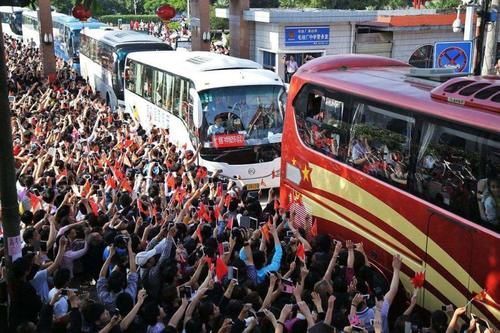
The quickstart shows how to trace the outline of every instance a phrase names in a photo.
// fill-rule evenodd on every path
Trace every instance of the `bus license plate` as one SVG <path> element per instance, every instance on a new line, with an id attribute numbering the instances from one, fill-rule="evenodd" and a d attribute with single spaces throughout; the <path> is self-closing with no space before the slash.
<path id="1" fill-rule="evenodd" d="M 260 184 L 258 183 L 250 183 L 252 184 L 247 184 L 247 190 L 251 191 L 254 190 L 258 190 L 260 188 Z"/>

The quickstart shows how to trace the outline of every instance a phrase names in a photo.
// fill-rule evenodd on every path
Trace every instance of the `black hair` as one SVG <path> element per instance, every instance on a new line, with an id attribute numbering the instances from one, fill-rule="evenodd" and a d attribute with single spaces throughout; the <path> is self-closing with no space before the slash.
<path id="1" fill-rule="evenodd" d="M 22 235 L 23 239 L 23 240 L 25 243 L 29 243 L 34 237 L 34 234 L 36 230 L 32 227 L 27 227 L 29 228 L 26 228 Z"/>
<path id="2" fill-rule="evenodd" d="M 125 274 L 119 271 L 115 270 L 110 275 L 108 279 L 108 288 L 111 292 L 118 293 L 125 288 L 127 283 Z"/>
<path id="3" fill-rule="evenodd" d="M 88 302 L 82 309 L 82 313 L 85 320 L 90 323 L 94 323 L 99 320 L 104 311 L 106 310 L 104 305 L 99 303 L 92 302 Z"/>
<path id="4" fill-rule="evenodd" d="M 27 225 L 31 224 L 33 221 L 33 216 L 34 214 L 30 211 L 24 211 L 20 218 L 23 223 Z"/>
<path id="5" fill-rule="evenodd" d="M 68 268 L 61 268 L 59 269 L 58 269 L 54 276 L 54 284 L 55 288 L 60 289 L 64 287 L 69 282 L 71 278 L 71 274 Z"/>
<path id="6" fill-rule="evenodd" d="M 118 309 L 121 316 L 124 317 L 130 312 L 134 305 L 134 300 L 133 300 L 131 295 L 126 292 L 122 292 L 118 294 L 118 295 L 115 302 L 117 309 Z"/>
<path id="7" fill-rule="evenodd" d="M 153 301 L 152 301 L 145 303 L 142 308 L 142 316 L 146 325 L 155 325 L 157 322 L 157 318 L 160 314 L 159 306 L 157 302 Z"/>

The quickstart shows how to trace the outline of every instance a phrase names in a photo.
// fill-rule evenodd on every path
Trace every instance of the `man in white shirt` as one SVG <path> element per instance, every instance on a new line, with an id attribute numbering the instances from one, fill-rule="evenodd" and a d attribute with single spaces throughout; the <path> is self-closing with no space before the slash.
<path id="1" fill-rule="evenodd" d="M 289 59 L 285 61 L 286 69 L 286 81 L 288 84 L 291 80 L 291 78 L 295 73 L 298 69 L 298 65 L 293 55 L 290 55 Z"/>
<path id="2" fill-rule="evenodd" d="M 216 116 L 215 119 L 215 123 L 208 128 L 207 135 L 210 137 L 215 134 L 223 134 L 225 131 L 225 129 L 223 125 L 223 120 L 221 116 Z"/>

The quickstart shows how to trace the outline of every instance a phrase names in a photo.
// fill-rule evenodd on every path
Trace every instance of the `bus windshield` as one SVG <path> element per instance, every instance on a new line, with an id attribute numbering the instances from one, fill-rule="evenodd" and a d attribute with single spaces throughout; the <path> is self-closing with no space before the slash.
<path id="1" fill-rule="evenodd" d="M 283 123 L 284 90 L 282 86 L 272 85 L 264 85 L 260 86 L 241 86 L 217 88 L 199 92 L 204 118 L 201 136 L 205 147 L 213 147 L 214 136 L 235 134 L 245 139 L 243 145 L 247 146 L 281 142 Z"/>

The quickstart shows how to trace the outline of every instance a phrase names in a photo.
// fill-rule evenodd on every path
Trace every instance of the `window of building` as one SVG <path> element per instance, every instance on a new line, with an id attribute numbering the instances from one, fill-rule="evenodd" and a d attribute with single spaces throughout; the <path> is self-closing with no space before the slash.
<path id="1" fill-rule="evenodd" d="M 264 51 L 263 52 L 263 67 L 274 72 L 276 68 L 276 54 L 272 52 Z"/>
<path id="2" fill-rule="evenodd" d="M 434 46 L 432 45 L 424 45 L 415 50 L 408 61 L 410 65 L 420 68 L 432 68 L 433 66 L 433 60 Z"/>

